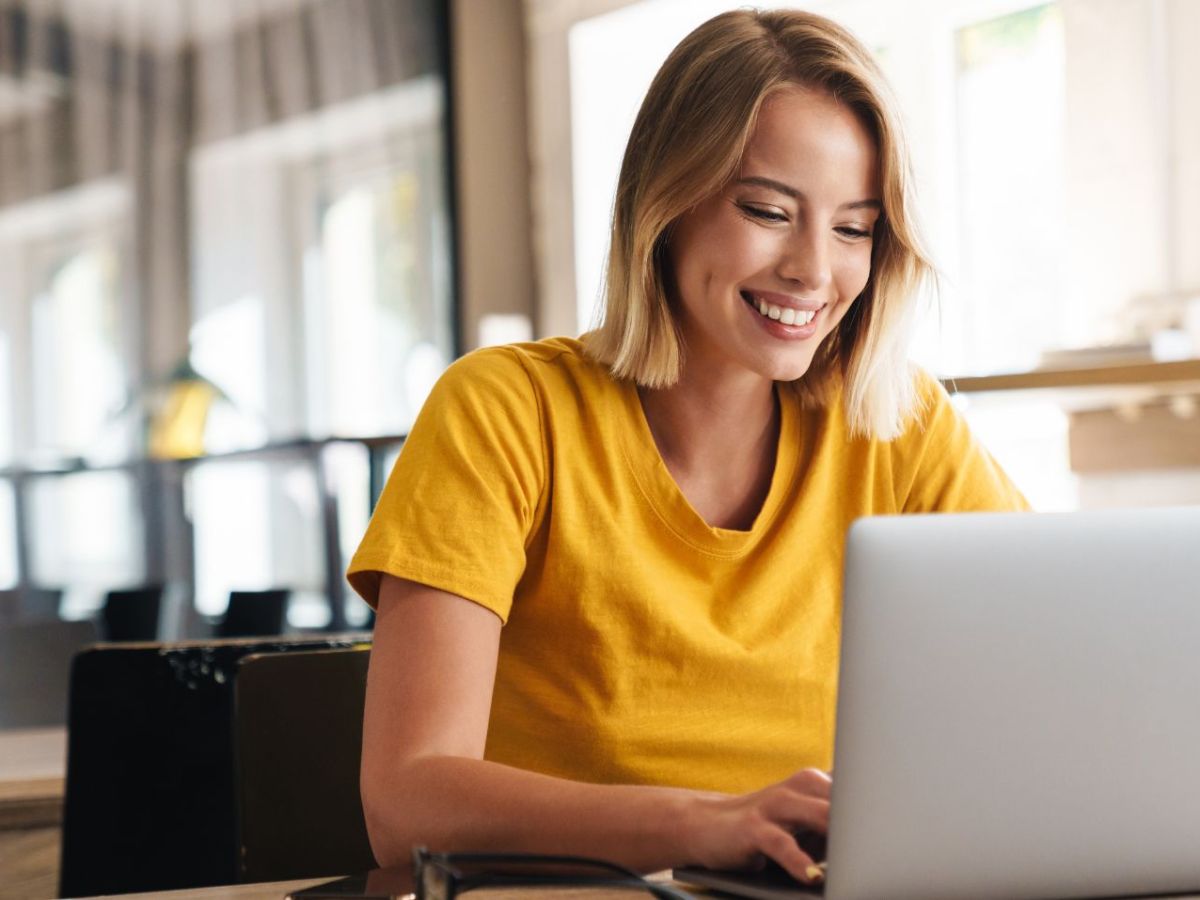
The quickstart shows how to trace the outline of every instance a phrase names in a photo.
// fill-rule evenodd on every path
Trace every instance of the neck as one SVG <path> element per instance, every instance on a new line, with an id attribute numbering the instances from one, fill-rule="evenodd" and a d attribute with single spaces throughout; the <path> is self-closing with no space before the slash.
<path id="1" fill-rule="evenodd" d="M 660 453 L 669 466 L 686 471 L 713 467 L 745 465 L 773 457 L 777 442 L 780 415 L 772 381 L 750 373 L 732 379 L 727 371 L 704 373 L 686 365 L 680 380 L 670 388 L 655 390 L 638 390 L 647 421 Z"/>

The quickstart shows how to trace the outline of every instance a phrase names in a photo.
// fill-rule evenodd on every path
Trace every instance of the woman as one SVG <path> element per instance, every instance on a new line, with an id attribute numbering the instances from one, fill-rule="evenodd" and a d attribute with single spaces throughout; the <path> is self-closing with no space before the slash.
<path id="1" fill-rule="evenodd" d="M 685 864 L 737 869 L 773 859 L 801 881 L 820 878 L 793 832 L 825 830 L 828 814 L 843 542 L 852 519 L 873 513 L 1022 508 L 1025 502 L 959 420 L 939 384 L 904 361 L 914 290 L 929 268 L 911 223 L 907 163 L 895 109 L 869 52 L 838 25 L 804 12 L 735 12 L 717 16 L 687 37 L 658 72 L 633 128 L 618 185 L 603 325 L 580 340 L 560 339 L 473 352 L 446 371 L 414 426 L 350 570 L 351 583 L 378 611 L 364 725 L 362 793 L 372 845 L 381 864 L 406 860 L 410 847 L 588 854 L 647 871 Z"/>

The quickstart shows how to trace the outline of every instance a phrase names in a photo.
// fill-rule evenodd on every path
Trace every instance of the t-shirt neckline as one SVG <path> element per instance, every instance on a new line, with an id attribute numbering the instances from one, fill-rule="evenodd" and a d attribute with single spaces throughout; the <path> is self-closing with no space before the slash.
<path id="1" fill-rule="evenodd" d="M 798 396 L 788 385 L 776 382 L 775 389 L 780 408 L 780 430 L 774 469 L 767 495 L 750 529 L 745 531 L 712 526 L 693 508 L 672 476 L 656 445 L 634 382 L 622 381 L 619 386 L 630 423 L 623 449 L 633 477 L 646 500 L 667 528 L 683 541 L 710 555 L 735 556 L 742 554 L 759 541 L 779 512 L 793 479 L 799 444 L 797 432 Z"/>

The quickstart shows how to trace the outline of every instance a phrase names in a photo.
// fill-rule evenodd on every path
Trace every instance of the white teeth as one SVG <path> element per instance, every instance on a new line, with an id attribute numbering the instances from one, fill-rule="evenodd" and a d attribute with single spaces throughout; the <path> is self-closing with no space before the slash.
<path id="1" fill-rule="evenodd" d="M 760 298 L 753 298 L 753 304 L 760 314 L 773 320 L 777 320 L 786 325 L 805 325 L 811 322 L 818 311 L 810 310 L 806 311 L 789 307 L 781 307 L 770 304 Z"/>

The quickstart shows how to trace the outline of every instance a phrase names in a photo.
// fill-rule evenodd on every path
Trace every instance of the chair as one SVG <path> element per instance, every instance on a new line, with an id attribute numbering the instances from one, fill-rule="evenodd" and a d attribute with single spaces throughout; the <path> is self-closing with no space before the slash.
<path id="1" fill-rule="evenodd" d="M 62 588 L 27 588 L 24 592 L 21 604 L 21 615 L 25 621 L 50 621 L 59 619 L 63 593 Z"/>
<path id="2" fill-rule="evenodd" d="M 68 724 L 68 751 L 63 816 L 59 895 L 72 896 L 161 891 L 236 883 L 240 869 L 239 826 L 234 774 L 233 728 L 234 686 L 239 660 L 251 654 L 270 654 L 354 646 L 349 640 L 324 638 L 299 641 L 265 640 L 93 647 L 77 655 L 71 673 Z"/>
<path id="3" fill-rule="evenodd" d="M 367 837 L 359 790 L 359 776 L 368 648 L 351 648 L 248 656 L 241 659 L 234 685 L 235 780 L 238 800 L 240 845 L 238 881 L 245 882 L 273 881 L 361 872 L 377 867 Z"/>
<path id="4" fill-rule="evenodd" d="M 102 639 L 109 642 L 138 642 L 153 641 L 157 640 L 163 590 L 162 584 L 138 588 L 108 591 L 100 616 Z"/>
<path id="5" fill-rule="evenodd" d="M 63 591 L 59 588 L 47 588 L 27 587 L 0 591 L 0 625 L 36 621 L 58 620 Z"/>
<path id="6" fill-rule="evenodd" d="M 95 624 L 90 621 L 68 621 L 54 620 L 0 626 L 0 729 L 56 727 L 66 724 L 69 677 L 72 658 L 80 649 L 98 640 Z"/>
<path id="7" fill-rule="evenodd" d="M 282 634 L 286 626 L 286 613 L 290 592 L 286 589 L 271 589 L 258 591 L 244 591 L 236 590 L 231 592 L 227 611 L 216 627 L 216 636 L 220 638 L 273 636 Z"/>

